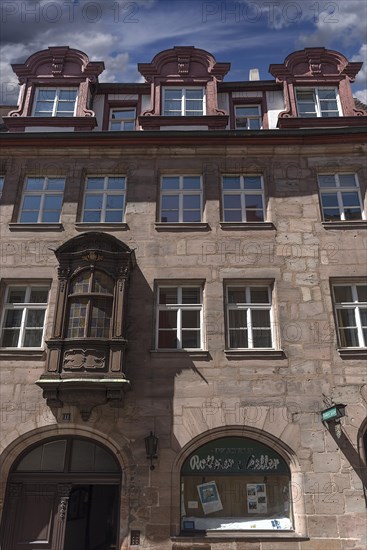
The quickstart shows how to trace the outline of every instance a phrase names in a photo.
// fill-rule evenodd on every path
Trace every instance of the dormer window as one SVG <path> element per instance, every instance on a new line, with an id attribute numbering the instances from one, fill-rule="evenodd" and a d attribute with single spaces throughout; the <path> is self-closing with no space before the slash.
<path id="1" fill-rule="evenodd" d="M 111 109 L 110 114 L 110 118 L 109 129 L 113 131 L 135 131 L 135 125 L 136 113 L 135 109 Z"/>
<path id="2" fill-rule="evenodd" d="M 200 87 L 192 87 L 188 88 L 164 88 L 163 105 L 163 112 L 164 116 L 201 116 L 205 115 L 205 97 L 204 88 Z"/>
<path id="3" fill-rule="evenodd" d="M 37 117 L 70 117 L 75 116 L 78 90 L 77 88 L 38 88 L 36 91 L 36 97 L 33 115 Z"/>
<path id="4" fill-rule="evenodd" d="M 317 87 L 315 88 L 299 88 L 295 89 L 298 114 L 301 117 L 313 118 L 316 117 L 337 117 L 341 116 L 341 111 L 339 105 L 337 88 L 333 87 Z"/>
<path id="5" fill-rule="evenodd" d="M 241 130 L 256 130 L 261 129 L 262 125 L 261 109 L 260 105 L 243 105 L 235 107 L 235 128 Z"/>

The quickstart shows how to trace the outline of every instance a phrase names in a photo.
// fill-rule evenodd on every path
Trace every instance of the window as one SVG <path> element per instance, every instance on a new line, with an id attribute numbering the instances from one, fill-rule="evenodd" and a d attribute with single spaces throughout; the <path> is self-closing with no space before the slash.
<path id="1" fill-rule="evenodd" d="M 163 176 L 161 180 L 161 209 L 160 222 L 201 222 L 202 214 L 202 179 L 200 175 L 192 176 Z"/>
<path id="2" fill-rule="evenodd" d="M 352 173 L 340 173 L 338 174 L 319 174 L 318 177 L 323 215 L 325 221 L 342 220 L 356 220 L 365 219 L 362 204 L 357 175 Z"/>
<path id="3" fill-rule="evenodd" d="M 227 175 L 222 177 L 223 195 L 223 216 L 225 222 L 239 222 L 264 221 L 264 199 L 263 180 L 261 176 L 257 175 Z"/>
<path id="4" fill-rule="evenodd" d="M 181 469 L 181 529 L 188 534 L 187 530 L 193 531 L 258 530 L 293 530 L 292 515 L 291 477 L 288 466 L 284 459 L 270 447 L 250 438 L 238 437 L 224 437 L 209 442 L 194 450 L 185 460 Z"/>
<path id="5" fill-rule="evenodd" d="M 227 313 L 227 337 L 229 349 L 267 348 L 274 348 L 274 338 L 272 332 L 272 324 L 271 287 L 263 285 L 253 285 L 249 286 L 237 285 L 229 285 L 226 289 Z"/>
<path id="6" fill-rule="evenodd" d="M 254 130 L 261 129 L 262 125 L 261 110 L 259 105 L 249 105 L 245 106 L 235 106 L 235 128 L 242 130 Z"/>
<path id="7" fill-rule="evenodd" d="M 125 206 L 126 178 L 124 176 L 102 177 L 91 176 L 87 178 L 84 200 L 82 221 L 92 223 L 106 222 L 115 223 L 123 222 L 124 218 Z"/>
<path id="8" fill-rule="evenodd" d="M 13 285 L 6 289 L 4 309 L 2 322 L 1 341 L 1 347 L 20 348 L 38 348 L 42 346 L 49 289 L 43 285 Z"/>
<path id="9" fill-rule="evenodd" d="M 5 176 L 0 176 L 0 197 L 1 197 L 4 185 L 5 178 L 3 177 Z"/>
<path id="10" fill-rule="evenodd" d="M 135 109 L 112 109 L 110 112 L 110 122 L 109 126 L 110 130 L 115 131 L 131 131 L 135 130 L 135 120 L 136 116 Z"/>
<path id="11" fill-rule="evenodd" d="M 173 349 L 202 348 L 202 291 L 201 287 L 195 286 L 166 286 L 158 288 L 157 334 L 157 349 Z"/>
<path id="12" fill-rule="evenodd" d="M 33 115 L 37 117 L 70 117 L 75 116 L 77 99 L 77 88 L 38 88 L 36 94 L 36 98 Z"/>
<path id="13" fill-rule="evenodd" d="M 100 270 L 84 270 L 73 278 L 70 285 L 68 300 L 68 314 L 67 321 L 66 338 L 83 338 L 87 337 L 96 338 L 109 338 L 112 312 L 114 286 L 114 282 L 112 278 L 104 272 Z"/>
<path id="14" fill-rule="evenodd" d="M 349 285 L 347 284 L 339 284 L 333 286 L 333 294 L 336 314 L 336 318 L 339 337 L 339 342 L 341 347 L 367 347 L 367 284 L 361 284 Z"/>
<path id="15" fill-rule="evenodd" d="M 65 178 L 61 177 L 27 177 L 26 180 L 23 194 L 19 220 L 20 223 L 59 223 L 63 199 L 63 193 L 65 185 Z"/>
<path id="16" fill-rule="evenodd" d="M 205 99 L 204 88 L 164 88 L 163 112 L 164 116 L 201 116 L 205 114 Z"/>
<path id="17" fill-rule="evenodd" d="M 319 87 L 317 88 L 299 88 L 295 90 L 298 113 L 299 117 L 305 117 L 309 118 L 316 117 L 339 117 L 341 112 L 339 104 L 337 89 L 333 87 Z"/>

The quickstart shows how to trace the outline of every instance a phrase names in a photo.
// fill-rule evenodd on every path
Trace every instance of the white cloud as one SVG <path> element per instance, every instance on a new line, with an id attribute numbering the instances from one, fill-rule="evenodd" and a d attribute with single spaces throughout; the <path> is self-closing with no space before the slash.
<path id="1" fill-rule="evenodd" d="M 360 90 L 354 93 L 353 95 L 362 102 L 366 105 L 367 105 L 367 89 L 363 89 L 365 90 Z"/>
<path id="2" fill-rule="evenodd" d="M 358 53 L 351 58 L 351 61 L 362 61 L 363 65 L 360 71 L 356 77 L 355 83 L 360 84 L 364 84 L 364 86 L 367 82 L 367 44 L 363 44 L 360 49 Z"/>

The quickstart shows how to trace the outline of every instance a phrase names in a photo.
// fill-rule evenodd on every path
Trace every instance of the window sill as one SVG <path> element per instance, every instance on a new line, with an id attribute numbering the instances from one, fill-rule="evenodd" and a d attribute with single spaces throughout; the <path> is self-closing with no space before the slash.
<path id="1" fill-rule="evenodd" d="M 339 354 L 342 359 L 367 359 L 367 348 L 339 348 L 336 350 L 340 353 Z"/>
<path id="2" fill-rule="evenodd" d="M 310 540 L 308 536 L 295 533 L 294 531 L 280 532 L 276 530 L 276 534 L 272 531 L 252 530 L 250 531 L 224 531 L 215 533 L 208 531 L 193 533 L 182 533 L 177 536 L 171 536 L 171 542 L 194 544 L 192 543 L 218 542 L 218 539 L 225 539 L 227 543 L 252 539 L 257 541 L 261 540 L 282 541 L 305 541 Z M 191 545 L 187 549 L 191 550 Z M 184 546 L 181 550 L 186 550 Z M 173 550 L 176 548 L 173 545 Z"/>
<path id="3" fill-rule="evenodd" d="M 112 230 L 116 229 L 121 230 L 128 230 L 129 228 L 126 222 L 121 222 L 113 223 L 105 222 L 75 222 L 75 229 L 79 231 L 85 231 L 83 230 L 93 229 L 93 230 L 97 229 Z"/>
<path id="4" fill-rule="evenodd" d="M 272 222 L 220 222 L 220 226 L 222 230 L 277 230 Z"/>
<path id="5" fill-rule="evenodd" d="M 150 350 L 150 354 L 157 357 L 161 357 L 160 356 L 168 358 L 172 357 L 173 358 L 177 358 L 178 355 L 188 356 L 192 358 L 198 358 L 198 359 L 202 358 L 204 359 L 209 358 L 209 351 L 205 350 L 185 349 L 180 349 L 178 350 Z"/>
<path id="6" fill-rule="evenodd" d="M 209 231 L 210 227 L 208 223 L 200 222 L 180 222 L 176 223 L 156 222 L 155 225 L 155 229 L 158 231 Z"/>
<path id="7" fill-rule="evenodd" d="M 350 221 L 347 220 L 343 221 L 333 221 L 325 222 L 327 221 L 322 222 L 322 226 L 326 229 L 367 229 L 367 222 L 366 220 L 362 220 Z"/>
<path id="8" fill-rule="evenodd" d="M 46 356 L 46 352 L 44 349 L 36 348 L 0 348 L 0 357 L 4 359 L 8 358 L 11 359 L 38 359 L 43 360 Z"/>
<path id="9" fill-rule="evenodd" d="M 267 349 L 245 349 L 241 350 L 229 349 L 225 349 L 224 352 L 228 359 L 282 359 L 286 358 L 285 354 L 283 350 Z"/>
<path id="10" fill-rule="evenodd" d="M 9 223 L 8 226 L 10 231 L 63 231 L 64 229 L 62 223 Z"/>

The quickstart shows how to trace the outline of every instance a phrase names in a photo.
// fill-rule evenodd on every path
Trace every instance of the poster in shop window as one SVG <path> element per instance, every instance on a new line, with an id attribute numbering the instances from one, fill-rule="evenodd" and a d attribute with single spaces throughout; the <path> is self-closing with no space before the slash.
<path id="1" fill-rule="evenodd" d="M 197 486 L 198 491 L 200 500 L 203 508 L 204 514 L 209 514 L 223 509 L 221 501 L 215 481 L 211 481 Z"/>
<path id="2" fill-rule="evenodd" d="M 259 483 L 255 484 L 247 484 L 247 505 L 248 513 L 255 514 L 262 514 L 267 513 L 267 502 L 266 487 L 264 483 Z"/>

